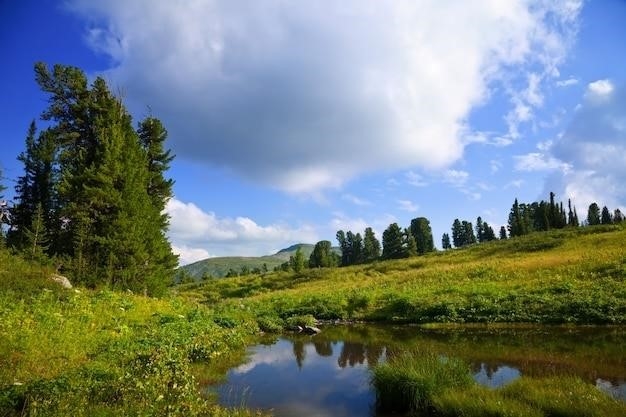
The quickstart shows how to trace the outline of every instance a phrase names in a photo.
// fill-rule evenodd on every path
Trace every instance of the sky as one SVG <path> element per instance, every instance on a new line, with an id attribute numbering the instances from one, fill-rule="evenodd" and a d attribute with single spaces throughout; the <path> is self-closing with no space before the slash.
<path id="1" fill-rule="evenodd" d="M 321 0 L 304 2 L 293 0 L 119 0 L 101 1 L 0 0 L 0 127 L 0 167 L 7 200 L 22 169 L 15 157 L 23 150 L 28 124 L 45 110 L 47 99 L 34 82 L 34 62 L 78 66 L 92 79 L 101 75 L 122 99 L 137 122 L 149 114 L 162 120 L 169 133 L 167 144 L 176 156 L 168 174 L 175 180 L 174 195 L 165 208 L 171 217 L 168 236 L 182 264 L 213 256 L 266 255 L 297 242 L 335 241 L 336 230 L 360 232 L 371 226 L 381 240 L 383 230 L 393 221 L 406 228 L 414 217 L 429 218 L 437 247 L 455 218 L 475 222 L 479 215 L 497 231 L 506 221 L 514 198 L 524 202 L 547 200 L 550 190 L 563 202 L 570 198 L 583 218 L 590 202 L 626 211 L 626 0 L 449 0 Z"/>

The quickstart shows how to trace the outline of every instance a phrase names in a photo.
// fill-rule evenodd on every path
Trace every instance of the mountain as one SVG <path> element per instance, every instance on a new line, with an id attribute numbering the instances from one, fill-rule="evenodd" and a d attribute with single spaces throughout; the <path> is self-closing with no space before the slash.
<path id="1" fill-rule="evenodd" d="M 310 244 L 299 243 L 280 250 L 274 254 L 258 257 L 243 257 L 239 256 L 231 257 L 221 257 L 209 258 L 190 264 L 178 268 L 178 277 L 182 273 L 198 279 L 206 275 L 214 277 L 223 277 L 227 275 L 230 269 L 239 272 L 244 268 L 251 270 L 258 268 L 263 270 L 263 264 L 270 271 L 284 263 L 289 261 L 290 257 L 294 255 L 299 247 L 307 260 L 313 251 L 314 245 Z"/>

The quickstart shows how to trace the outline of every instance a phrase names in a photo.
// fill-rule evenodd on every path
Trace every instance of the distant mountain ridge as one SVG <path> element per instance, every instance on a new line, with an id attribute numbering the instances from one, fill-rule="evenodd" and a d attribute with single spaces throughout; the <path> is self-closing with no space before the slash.
<path id="1" fill-rule="evenodd" d="M 299 243 L 280 250 L 274 254 L 257 257 L 245 257 L 241 256 L 208 258 L 178 268 L 178 277 L 182 274 L 186 274 L 196 279 L 200 279 L 204 276 L 218 277 L 225 277 L 230 270 L 238 272 L 246 268 L 251 271 L 257 268 L 263 270 L 264 266 L 270 271 L 284 263 L 289 261 L 290 257 L 294 255 L 299 247 L 307 261 L 314 248 L 314 244 Z M 339 248 L 334 248 L 338 253 L 340 253 Z"/>

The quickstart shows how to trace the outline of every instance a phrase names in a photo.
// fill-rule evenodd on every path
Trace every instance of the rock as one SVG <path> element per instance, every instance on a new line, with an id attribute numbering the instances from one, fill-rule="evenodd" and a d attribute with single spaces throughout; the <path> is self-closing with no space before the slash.
<path id="1" fill-rule="evenodd" d="M 61 275 L 56 274 L 52 274 L 50 278 L 53 281 L 65 288 L 70 289 L 72 288 L 72 284 L 70 282 L 68 278 Z"/>
<path id="2" fill-rule="evenodd" d="M 298 325 L 293 325 L 295 326 L 291 326 L 287 327 L 287 330 L 299 333 L 303 331 L 303 329 L 302 327 Z"/>
<path id="3" fill-rule="evenodd" d="M 319 328 L 312 326 L 305 326 L 303 330 L 306 334 L 313 335 L 321 333 L 321 331 Z"/>

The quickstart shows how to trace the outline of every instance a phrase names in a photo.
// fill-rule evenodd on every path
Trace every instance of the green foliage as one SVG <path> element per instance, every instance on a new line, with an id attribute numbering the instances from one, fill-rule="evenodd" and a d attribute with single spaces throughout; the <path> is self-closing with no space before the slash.
<path id="1" fill-rule="evenodd" d="M 592 226 L 601 224 L 600 210 L 598 204 L 594 202 L 594 203 L 590 204 L 587 214 L 587 225 Z"/>
<path id="2" fill-rule="evenodd" d="M 381 253 L 381 246 L 379 240 L 377 239 L 373 230 L 371 227 L 367 227 L 364 232 L 364 239 L 363 256 L 365 262 L 371 262 L 376 260 L 380 257 Z"/>
<path id="3" fill-rule="evenodd" d="M 67 415 L 87 416 L 94 415 L 156 415 L 191 416 L 232 415 L 204 399 L 198 392 L 192 363 L 201 362 L 206 367 L 221 369 L 223 358 L 230 355 L 238 357 L 258 328 L 254 319 L 247 313 L 229 309 L 215 311 L 178 299 L 160 300 L 108 291 L 69 290 L 21 292 L 6 288 L 0 288 L 0 372 L 0 414 L 9 416 L 28 415 L 62 416 Z M 19 270 L 29 264 L 18 265 L 19 259 L 9 258 Z M 233 411 L 233 415 L 252 415 L 253 412 Z"/>
<path id="4" fill-rule="evenodd" d="M 317 242 L 309 258 L 309 268 L 320 268 L 338 266 L 338 258 L 337 254 L 333 251 L 331 242 L 326 240 Z"/>
<path id="5" fill-rule="evenodd" d="M 436 397 L 444 391 L 451 388 L 463 389 L 472 385 L 473 381 L 469 372 L 469 365 L 457 359 L 444 357 L 431 352 L 403 352 L 398 355 L 390 357 L 388 361 L 375 367 L 372 373 L 372 383 L 376 391 L 377 407 L 380 411 L 400 413 L 415 412 L 431 408 Z"/>
<path id="6" fill-rule="evenodd" d="M 433 238 L 432 231 L 429 220 L 424 217 L 419 217 L 411 220 L 410 231 L 415 240 L 416 244 L 416 250 L 417 254 L 422 255 L 426 253 L 431 252 L 435 250 Z"/>
<path id="7" fill-rule="evenodd" d="M 372 382 L 376 390 L 377 404 L 380 411 L 422 414 L 425 413 L 444 416 L 478 416 L 511 417 L 556 416 L 571 417 L 622 416 L 626 411 L 626 405 L 606 395 L 592 385 L 584 382 L 577 377 L 521 378 L 502 388 L 494 390 L 479 386 L 473 381 L 467 365 L 458 359 L 435 354 L 430 352 L 411 352 L 403 351 L 390 357 L 387 362 L 376 366 L 372 372 Z"/>
<path id="8" fill-rule="evenodd" d="M 623 287 L 625 266 L 622 246 L 626 228 L 611 225 L 588 228 L 569 228 L 484 243 L 453 251 L 435 252 L 416 258 L 382 261 L 370 264 L 340 268 L 309 269 L 299 275 L 284 272 L 225 280 L 210 280 L 196 289 L 210 303 L 232 299 L 232 303 L 242 304 L 252 311 L 263 311 L 263 316 L 283 320 L 295 315 L 310 314 L 319 319 L 348 319 L 420 323 L 447 322 L 509 322 L 598 324 L 603 323 L 626 323 L 626 292 Z"/>
<path id="9" fill-rule="evenodd" d="M 168 218 L 163 213 L 166 200 L 171 197 L 172 181 L 163 177 L 173 157 L 164 148 L 166 131 L 157 119 L 149 118 L 141 123 L 137 133 L 132 127 L 132 121 L 121 100 L 113 95 L 103 79 L 98 76 L 90 86 L 82 70 L 74 67 L 56 65 L 51 69 L 41 62 L 35 65 L 36 80 L 43 92 L 49 95 L 49 106 L 42 115 L 48 127 L 37 136 L 35 122 L 31 123 L 26 140 L 26 150 L 17 158 L 24 164 L 24 175 L 18 179 L 16 188 L 17 200 L 9 243 L 14 248 L 26 251 L 31 258 L 42 258 L 44 254 L 65 259 L 63 266 L 74 282 L 93 287 L 107 286 L 158 295 L 163 295 L 177 262 L 165 235 Z"/>
<path id="10" fill-rule="evenodd" d="M 290 266 L 295 273 L 301 273 L 304 269 L 306 265 L 305 262 L 305 258 L 300 248 L 298 248 L 295 254 L 291 257 L 290 262 L 289 261 Z"/>
<path id="11" fill-rule="evenodd" d="M 404 257 L 406 253 L 404 249 L 404 233 L 397 223 L 393 223 L 383 232 L 382 241 L 383 248 L 382 253 L 382 259 L 398 259 Z"/>

